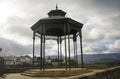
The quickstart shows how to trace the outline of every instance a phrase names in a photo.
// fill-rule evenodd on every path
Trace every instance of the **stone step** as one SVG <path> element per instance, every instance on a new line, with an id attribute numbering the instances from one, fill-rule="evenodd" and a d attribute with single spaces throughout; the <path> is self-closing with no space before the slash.
<path id="1" fill-rule="evenodd" d="M 49 76 L 53 77 L 54 75 L 54 77 L 61 76 L 70 76 L 82 74 L 89 72 L 92 72 L 89 70 L 84 70 L 86 69 L 79 70 L 75 69 L 77 70 L 61 70 L 57 69 L 59 70 L 55 69 L 57 70 L 52 69 L 54 70 L 50 70 L 40 71 L 39 69 L 37 70 L 30 70 L 23 72 L 25 73 L 20 73 L 23 75 L 37 77 L 35 76 L 41 77 L 45 76 Z"/>

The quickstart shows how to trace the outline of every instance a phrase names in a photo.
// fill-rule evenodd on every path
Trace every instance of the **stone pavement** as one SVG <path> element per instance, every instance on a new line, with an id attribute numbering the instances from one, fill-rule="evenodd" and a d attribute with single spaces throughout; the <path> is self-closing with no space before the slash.
<path id="1" fill-rule="evenodd" d="M 9 74 L 6 74 L 1 77 L 0 78 L 1 79 L 64 79 L 68 78 L 72 79 L 76 79 L 75 76 L 69 77 L 31 77 L 22 75 L 19 73 L 13 73 Z M 101 72 L 103 70 L 93 70 L 93 72 L 84 74 L 85 75 L 92 74 L 94 72 Z M 78 75 L 78 76 L 82 76 L 83 75 Z M 76 77 L 77 77 L 77 76 L 76 76 Z"/>
<path id="2" fill-rule="evenodd" d="M 0 78 L 1 79 L 66 79 L 68 77 L 31 77 L 22 75 L 19 73 L 9 73 L 11 74 L 6 74 L 1 77 Z M 64 68 L 62 69 L 52 69 L 52 71 L 57 71 L 55 70 L 60 71 L 64 70 Z M 51 71 L 51 69 L 47 69 L 46 71 Z M 39 69 L 34 70 L 37 71 L 39 71 Z M 71 69 L 74 70 L 74 68 Z M 80 69 L 82 68 L 77 68 Z M 75 69 L 76 69 L 76 68 L 75 67 Z"/>
<path id="3" fill-rule="evenodd" d="M 20 75 L 20 73 L 16 73 L 14 74 L 5 74 L 4 76 L 0 77 L 0 79 L 60 79 L 62 78 L 56 77 L 31 77 Z"/>

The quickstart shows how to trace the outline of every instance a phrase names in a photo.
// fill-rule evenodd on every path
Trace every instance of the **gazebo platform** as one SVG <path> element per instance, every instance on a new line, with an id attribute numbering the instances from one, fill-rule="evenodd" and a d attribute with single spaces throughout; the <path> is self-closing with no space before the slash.
<path id="1" fill-rule="evenodd" d="M 73 68 L 70 70 L 66 70 L 63 68 L 58 68 L 56 69 L 45 69 L 45 71 L 38 69 L 34 69 L 28 70 L 20 74 L 27 76 L 34 77 L 65 77 L 72 76 L 79 75 L 91 72 L 93 71 L 85 68 L 81 69 L 83 68 Z"/>

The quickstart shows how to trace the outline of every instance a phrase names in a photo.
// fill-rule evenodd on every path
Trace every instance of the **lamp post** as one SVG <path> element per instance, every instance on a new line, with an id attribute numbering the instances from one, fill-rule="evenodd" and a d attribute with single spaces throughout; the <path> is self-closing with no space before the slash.
<path id="1" fill-rule="evenodd" d="M 0 53 L 2 50 L 2 48 L 0 48 Z"/>

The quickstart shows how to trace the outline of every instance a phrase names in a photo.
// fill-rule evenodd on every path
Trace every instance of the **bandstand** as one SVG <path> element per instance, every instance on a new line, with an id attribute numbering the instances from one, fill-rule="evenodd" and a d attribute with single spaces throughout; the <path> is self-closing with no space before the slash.
<path id="1" fill-rule="evenodd" d="M 58 64 L 62 63 L 61 62 L 60 59 L 61 59 L 64 52 L 65 68 L 66 70 L 69 69 L 70 71 L 71 67 L 70 61 L 71 59 L 71 53 L 73 53 L 73 52 L 70 51 L 70 46 L 74 47 L 74 60 L 77 62 L 77 65 L 75 66 L 79 67 L 77 66 L 78 64 L 78 58 L 77 54 L 78 56 L 77 45 L 77 38 L 79 35 L 80 39 L 80 46 L 81 60 L 80 58 L 81 62 L 81 66 L 83 69 L 83 58 L 82 41 L 82 30 L 83 24 L 72 19 L 67 17 L 65 17 L 66 13 L 67 12 L 61 11 L 63 10 L 58 9 L 57 5 L 55 10 L 51 10 L 48 14 L 49 17 L 41 19 L 32 26 L 31 28 L 33 32 L 33 69 L 35 65 L 34 61 L 35 47 L 35 37 L 39 37 L 40 39 L 40 43 L 41 41 L 40 46 L 41 46 L 40 49 L 40 57 L 41 59 L 40 64 L 40 68 L 41 70 L 45 70 L 45 56 L 46 58 L 45 46 L 46 40 L 47 40 L 51 39 L 56 40 L 56 41 L 58 45 L 58 53 L 57 51 L 58 59 Z M 63 43 L 65 48 L 64 47 L 64 51 L 63 53 L 62 51 L 62 42 L 65 42 Z M 74 40 L 73 41 L 73 45 L 71 45 L 70 39 Z"/>

